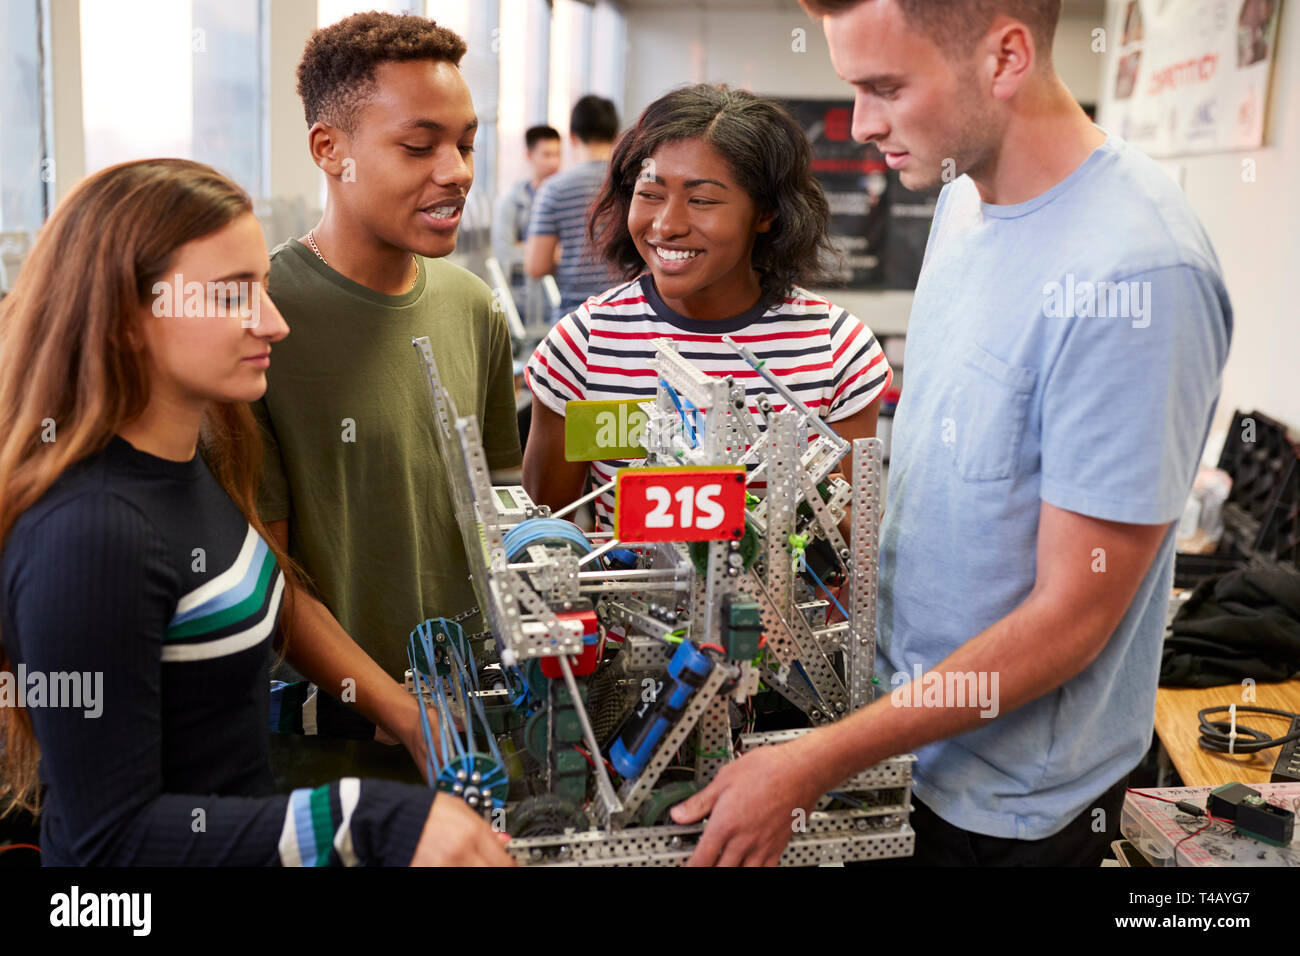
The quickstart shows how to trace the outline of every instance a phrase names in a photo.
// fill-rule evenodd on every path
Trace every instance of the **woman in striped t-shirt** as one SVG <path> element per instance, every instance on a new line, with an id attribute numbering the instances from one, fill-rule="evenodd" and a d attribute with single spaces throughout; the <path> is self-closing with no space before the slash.
<path id="1" fill-rule="evenodd" d="M 564 459 L 564 415 L 569 400 L 652 398 L 658 379 L 649 365 L 655 338 L 675 339 L 681 354 L 707 373 L 745 382 L 752 412 L 759 395 L 771 396 L 775 410 L 785 407 L 782 398 L 721 339 L 726 334 L 753 350 L 809 408 L 818 413 L 846 440 L 874 436 L 880 397 L 892 376 L 879 342 L 859 319 L 802 287 L 821 279 L 823 256 L 832 252 L 827 233 L 830 210 L 811 172 L 811 151 L 803 132 L 782 106 L 744 91 L 702 84 L 673 91 L 650 105 L 620 140 L 588 226 L 590 243 L 630 281 L 591 299 L 559 321 L 531 356 L 524 373 L 535 398 L 524 464 L 524 486 L 535 501 L 558 509 L 583 493 L 589 465 Z M 591 479 L 600 486 L 633 460 L 591 462 Z M 595 502 L 598 524 L 612 526 L 614 498 L 609 492 Z"/>

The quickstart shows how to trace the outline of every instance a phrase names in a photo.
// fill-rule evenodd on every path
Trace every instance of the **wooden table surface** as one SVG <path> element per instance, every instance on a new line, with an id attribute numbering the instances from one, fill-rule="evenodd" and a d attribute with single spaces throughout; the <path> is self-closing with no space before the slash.
<path id="1" fill-rule="evenodd" d="M 1186 786 L 1215 786 L 1230 782 L 1267 783 L 1281 748 L 1273 748 L 1252 754 L 1231 755 L 1203 750 L 1198 743 L 1198 711 L 1208 707 L 1225 707 L 1233 702 L 1241 706 L 1258 706 L 1300 713 L 1300 678 L 1276 684 L 1259 684 L 1254 687 L 1255 701 L 1242 700 L 1243 688 L 1238 684 L 1207 688 L 1162 687 L 1157 690 L 1155 730 Z M 1238 712 L 1238 725 L 1244 724 L 1273 737 L 1284 735 L 1289 728 L 1289 719 L 1272 715 Z M 1226 712 L 1210 716 L 1215 720 L 1228 720 Z"/>

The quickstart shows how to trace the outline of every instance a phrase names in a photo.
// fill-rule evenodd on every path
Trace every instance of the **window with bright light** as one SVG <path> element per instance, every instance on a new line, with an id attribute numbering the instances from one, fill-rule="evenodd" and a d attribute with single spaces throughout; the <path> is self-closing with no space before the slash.
<path id="1" fill-rule="evenodd" d="M 428 0 L 423 5 L 423 15 L 433 20 L 439 25 L 467 38 L 471 29 L 471 1 L 475 7 L 488 5 L 492 0 Z"/>
<path id="2" fill-rule="evenodd" d="M 34 2 L 18 3 L 0 4 L 0 169 L 0 232 L 34 232 L 42 223 L 46 212 L 47 186 L 53 175 L 47 161 L 44 141 L 38 4 Z"/>
<path id="3" fill-rule="evenodd" d="M 550 11 L 545 0 L 501 0 L 498 42 L 498 87 L 500 94 L 497 109 L 498 147 L 497 156 L 497 192 L 508 190 L 514 183 L 528 175 L 524 136 L 530 126 L 542 124 L 556 125 L 548 111 L 549 47 L 546 38 L 549 32 Z"/>
<path id="4" fill-rule="evenodd" d="M 323 27 L 337 22 L 355 13 L 374 10 L 379 12 L 398 13 L 415 13 L 432 17 L 440 22 L 441 18 L 433 13 L 425 13 L 423 9 L 425 5 L 418 0 L 342 0 L 317 0 L 317 26 Z M 431 9 L 447 6 L 459 6 L 463 0 L 429 0 L 427 6 Z"/>
<path id="5" fill-rule="evenodd" d="M 265 179 L 265 120 L 261 4 L 256 0 L 81 0 L 82 96 L 87 174 L 117 162 L 156 156 L 175 156 L 208 163 L 232 178 L 255 197 L 263 195 Z"/>
<path id="6" fill-rule="evenodd" d="M 626 124 L 630 118 L 622 116 L 622 106 L 624 99 L 627 52 L 626 14 L 607 0 L 601 0 L 594 9 L 592 18 L 589 91 L 610 99 L 619 107 L 620 120 Z"/>
<path id="7" fill-rule="evenodd" d="M 626 17 L 616 6 L 604 0 L 593 5 L 577 0 L 554 0 L 550 34 L 549 112 L 552 124 L 567 138 L 569 117 L 573 104 L 584 95 L 595 94 L 612 100 L 620 112 L 620 121 L 626 121 L 622 114 L 626 36 Z"/>
<path id="8" fill-rule="evenodd" d="M 578 0 L 555 0 L 551 19 L 550 42 L 549 113 L 552 119 L 551 123 L 567 140 L 569 115 L 575 102 L 589 91 L 592 8 Z"/>

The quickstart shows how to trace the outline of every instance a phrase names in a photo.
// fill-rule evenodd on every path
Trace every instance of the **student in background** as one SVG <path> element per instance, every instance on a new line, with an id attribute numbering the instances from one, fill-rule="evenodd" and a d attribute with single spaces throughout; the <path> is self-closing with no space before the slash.
<path id="1" fill-rule="evenodd" d="M 516 307 L 525 318 L 530 320 L 537 310 L 530 307 L 534 297 L 529 291 L 536 288 L 536 283 L 527 281 L 523 268 L 525 243 L 535 196 L 542 183 L 560 169 L 563 142 L 558 131 L 547 125 L 529 127 L 525 134 L 526 153 L 531 175 L 518 181 L 498 198 L 495 206 L 491 237 L 493 252 L 506 275 Z"/>
<path id="2" fill-rule="evenodd" d="M 326 175 L 328 197 L 322 220 L 308 235 L 282 243 L 271 254 L 271 296 L 296 333 L 279 348 L 265 398 L 255 406 L 267 447 L 259 507 L 270 531 L 311 576 L 319 599 L 305 599 L 299 628 L 321 634 L 321 646 L 356 640 L 392 680 L 407 668 L 407 636 L 422 620 L 474 612 L 469 570 L 454 509 L 451 481 L 435 444 L 426 376 L 411 344 L 414 336 L 429 336 L 443 378 L 459 413 L 478 417 L 491 469 L 515 468 L 520 460 L 509 333 L 485 283 L 443 258 L 455 249 L 459 221 L 472 180 L 476 117 L 468 88 L 457 66 L 466 49 L 460 37 L 422 17 L 366 12 L 313 32 L 297 70 L 312 159 Z M 409 770 L 399 756 L 366 740 L 324 741 L 311 737 L 283 737 L 274 743 L 277 768 L 303 768 L 317 774 L 369 764 L 394 775 Z M 400 740 L 423 766 L 418 710 L 412 705 L 377 733 L 381 740 Z M 332 666 L 330 682 L 319 686 L 315 713 L 337 709 L 351 671 Z M 471 614 L 465 629 L 477 630 L 477 614 Z"/>
<path id="3" fill-rule="evenodd" d="M 653 340 L 662 336 L 680 342 L 679 353 L 712 376 L 733 376 L 746 385 L 752 413 L 759 395 L 770 396 L 777 411 L 785 402 L 721 337 L 725 334 L 748 346 L 807 405 L 847 440 L 874 436 L 880 396 L 892 377 L 878 340 L 858 318 L 803 287 L 822 277 L 822 256 L 830 254 L 828 204 L 810 169 L 811 151 L 802 129 L 777 102 L 742 91 L 702 84 L 673 91 L 650 105 L 619 141 L 589 226 L 593 246 L 626 281 L 583 303 L 564 317 L 534 352 L 524 372 L 535 399 L 522 483 L 535 502 L 557 509 L 581 495 L 588 474 L 598 487 L 635 461 L 568 462 L 564 454 L 565 403 L 576 400 L 653 398 L 657 378 L 647 373 Z M 614 494 L 606 491 L 595 502 L 598 525 L 613 526 Z"/>
<path id="4" fill-rule="evenodd" d="M 355 642 L 296 624 L 309 600 L 284 549 L 258 516 L 254 501 L 261 446 L 247 403 L 263 395 L 271 352 L 280 349 L 289 329 L 264 290 L 271 264 L 250 198 L 208 166 L 178 159 L 154 159 L 111 166 L 77 185 L 46 223 L 12 293 L 0 308 L 0 413 L 7 424 L 0 442 L 0 674 L 42 676 L 46 694 L 0 706 L 0 807 L 40 813 L 43 865 L 388 865 L 510 862 L 489 826 L 461 801 L 423 786 L 351 777 L 277 796 L 268 759 L 269 659 L 276 644 L 313 680 L 329 681 L 332 662 L 361 678 L 377 669 Z M 367 711 L 415 709 L 397 684 L 367 682 Z M 71 685 L 79 691 L 72 701 L 52 692 Z"/>
<path id="5" fill-rule="evenodd" d="M 569 133 L 576 165 L 545 182 L 535 198 L 525 251 L 524 270 L 529 277 L 536 279 L 554 273 L 562 301 L 552 316 L 553 321 L 574 309 L 589 297 L 607 289 L 617 278 L 586 245 L 589 209 L 601 190 L 619 123 L 616 109 L 610 100 L 588 94 L 577 101 L 571 113 Z"/>

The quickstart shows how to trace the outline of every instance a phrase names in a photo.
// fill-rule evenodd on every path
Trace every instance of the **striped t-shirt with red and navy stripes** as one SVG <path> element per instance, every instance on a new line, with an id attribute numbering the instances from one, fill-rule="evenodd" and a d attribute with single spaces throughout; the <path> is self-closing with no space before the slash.
<path id="1" fill-rule="evenodd" d="M 651 399 L 656 393 L 657 375 L 648 362 L 654 357 L 653 339 L 666 338 L 676 341 L 679 353 L 709 375 L 731 377 L 746 385 L 751 414 L 760 395 L 768 396 L 777 412 L 787 403 L 746 361 L 720 339 L 726 334 L 753 351 L 803 403 L 831 424 L 860 412 L 886 390 L 893 375 L 878 341 L 862 321 L 834 304 L 797 286 L 774 305 L 759 304 L 732 319 L 696 320 L 680 315 L 662 302 L 648 273 L 588 300 L 559 321 L 532 354 L 525 368 L 525 378 L 536 400 L 563 417 L 568 400 Z M 642 460 L 602 460 L 591 464 L 593 482 L 598 486 L 611 481 L 619 468 L 640 464 Z M 608 529 L 613 523 L 614 495 L 609 491 L 596 500 L 597 524 Z"/>

